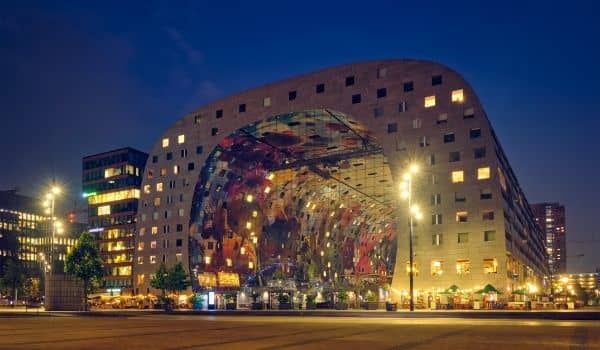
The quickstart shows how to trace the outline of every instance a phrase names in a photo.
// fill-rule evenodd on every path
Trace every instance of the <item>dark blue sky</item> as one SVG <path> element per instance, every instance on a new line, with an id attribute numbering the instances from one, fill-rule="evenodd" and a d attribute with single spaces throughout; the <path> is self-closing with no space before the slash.
<path id="1" fill-rule="evenodd" d="M 36 194 L 53 175 L 68 186 L 73 199 L 80 193 L 80 157 L 126 145 L 148 151 L 160 132 L 188 111 L 218 97 L 283 78 L 342 63 L 379 58 L 422 58 L 443 63 L 462 73 L 478 93 L 530 202 L 559 201 L 567 205 L 570 264 L 574 270 L 590 270 L 600 266 L 600 219 L 600 186 L 597 178 L 600 173 L 600 41 L 599 6 L 593 1 L 550 2 L 506 1 L 491 2 L 343 1 L 338 2 L 280 1 L 245 1 L 241 3 L 220 1 L 218 6 L 184 1 L 142 1 L 62 2 L 1 1 L 0 8 L 0 107 L 1 119 L 0 188 L 20 187 L 25 193 Z"/>

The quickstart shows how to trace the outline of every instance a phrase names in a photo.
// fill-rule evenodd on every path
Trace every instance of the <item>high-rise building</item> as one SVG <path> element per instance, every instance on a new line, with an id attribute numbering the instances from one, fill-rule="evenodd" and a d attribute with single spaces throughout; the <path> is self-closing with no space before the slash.
<path id="1" fill-rule="evenodd" d="M 88 156 L 83 158 L 83 195 L 87 198 L 88 206 L 88 219 L 89 231 L 95 235 L 104 267 L 104 277 L 102 283 L 102 290 L 112 295 L 129 294 L 133 293 L 132 266 L 134 255 L 134 244 L 135 218 L 137 213 L 141 182 L 147 157 L 146 153 L 130 148 L 123 148 Z"/>
<path id="2" fill-rule="evenodd" d="M 531 208 L 534 214 L 537 225 L 542 229 L 545 234 L 545 244 L 548 257 L 548 262 L 549 268 L 552 274 L 564 274 L 567 270 L 566 232 L 565 208 L 562 204 L 556 203 L 540 203 L 532 204 Z"/>
<path id="3" fill-rule="evenodd" d="M 415 288 L 420 296 L 445 290 L 452 285 L 475 292 L 490 283 L 505 294 L 528 287 L 545 288 L 547 271 L 544 235 L 534 221 L 532 211 L 475 91 L 457 72 L 437 63 L 414 60 L 384 60 L 342 65 L 255 88 L 207 104 L 179 119 L 156 140 L 144 176 L 136 244 L 135 283 L 140 293 L 158 293 L 150 287 L 150 280 L 161 262 L 171 265 L 180 262 L 190 269 L 194 291 L 264 285 L 276 279 L 293 280 L 297 288 L 311 284 L 336 285 L 343 281 L 367 280 L 380 285 L 390 284 L 397 298 L 408 290 L 408 271 L 415 271 Z M 400 182 L 412 163 L 419 164 L 419 173 L 414 175 L 413 205 L 419 205 L 423 217 L 414 228 L 414 266 L 409 266 L 408 204 L 400 200 Z"/>

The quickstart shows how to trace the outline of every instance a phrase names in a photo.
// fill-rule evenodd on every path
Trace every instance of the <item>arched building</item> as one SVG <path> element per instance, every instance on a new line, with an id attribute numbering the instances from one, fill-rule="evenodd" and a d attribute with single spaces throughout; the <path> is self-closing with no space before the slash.
<path id="1" fill-rule="evenodd" d="M 356 277 L 390 283 L 397 292 L 408 289 L 408 233 L 406 204 L 399 199 L 399 179 L 409 163 L 420 163 L 420 173 L 415 177 L 414 202 L 419 204 L 424 216 L 414 229 L 415 265 L 415 290 L 442 290 L 454 284 L 464 289 L 475 289 L 490 283 L 509 292 L 530 283 L 541 287 L 546 274 L 543 235 L 535 224 L 529 206 L 475 92 L 459 74 L 440 64 L 416 60 L 378 60 L 338 66 L 259 87 L 209 103 L 176 121 L 154 144 L 144 174 L 137 225 L 134 277 L 136 294 L 154 293 L 148 282 L 159 264 L 181 262 L 190 269 L 195 290 L 214 283 L 222 272 L 229 284 L 256 285 L 274 277 L 286 276 L 300 283 L 317 280 L 337 282 Z"/>

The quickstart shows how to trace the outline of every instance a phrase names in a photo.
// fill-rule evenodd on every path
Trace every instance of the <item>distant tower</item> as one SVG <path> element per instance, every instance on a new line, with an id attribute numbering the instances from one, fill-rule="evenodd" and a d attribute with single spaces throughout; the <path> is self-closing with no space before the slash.
<path id="1" fill-rule="evenodd" d="M 536 203 L 531 206 L 535 217 L 536 222 L 546 235 L 546 248 L 548 256 L 548 262 L 550 270 L 553 275 L 566 273 L 567 268 L 566 236 L 566 232 L 565 207 L 557 203 Z"/>

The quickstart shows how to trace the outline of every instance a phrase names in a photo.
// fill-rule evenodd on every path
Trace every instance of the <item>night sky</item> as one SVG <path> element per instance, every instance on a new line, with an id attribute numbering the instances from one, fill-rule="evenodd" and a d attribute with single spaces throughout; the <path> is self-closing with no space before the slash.
<path id="1" fill-rule="evenodd" d="M 218 7 L 197 2 L 169 1 L 99 1 L 94 3 L 65 1 L 33 2 L 4 0 L 0 5 L 0 97 L 1 115 L 0 190 L 17 187 L 26 194 L 38 194 L 53 176 L 68 187 L 71 202 L 78 201 L 81 208 L 81 157 L 119 147 L 130 146 L 147 151 L 165 128 L 185 113 L 209 101 L 262 84 L 343 63 L 382 58 L 420 58 L 440 62 L 460 72 L 476 90 L 530 202 L 559 201 L 567 206 L 568 262 L 570 271 L 590 271 L 600 266 L 600 185 L 597 177 L 600 172 L 600 41 L 599 6 L 592 1 L 550 2 L 509 1 L 460 3 L 455 1 L 400 2 L 344 1 L 332 6 L 323 1 L 230 2 Z"/>

